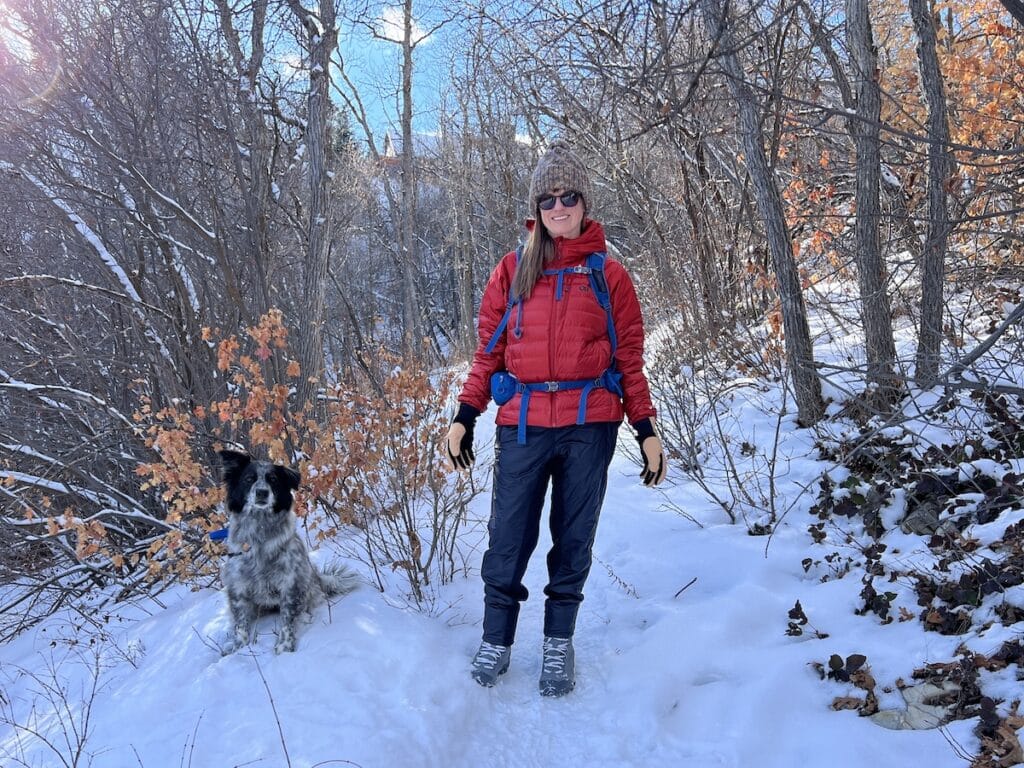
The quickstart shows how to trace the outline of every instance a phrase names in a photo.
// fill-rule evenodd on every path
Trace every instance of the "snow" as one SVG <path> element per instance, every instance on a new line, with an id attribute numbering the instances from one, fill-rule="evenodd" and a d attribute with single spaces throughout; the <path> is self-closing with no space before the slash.
<path id="1" fill-rule="evenodd" d="M 63 395 L 99 406 L 112 416 L 128 426 L 135 426 L 128 418 L 100 398 L 86 391 L 70 387 L 51 385 L 34 384 L 12 379 L 6 371 L 0 369 L 0 389 L 19 390 L 32 393 L 47 392 Z M 46 401 L 54 407 L 58 407 L 56 401 L 48 400 Z"/>
<path id="2" fill-rule="evenodd" d="M 225 596 L 215 587 L 164 591 L 157 602 L 104 608 L 90 616 L 60 614 L 0 647 L 0 765 L 52 766 L 69 752 L 62 739 L 90 715 L 86 749 L 94 768 L 268 766 L 428 766 L 753 768 L 918 766 L 960 768 L 979 750 L 974 719 L 922 730 L 895 730 L 831 705 L 838 696 L 864 696 L 850 684 L 822 679 L 816 668 L 833 656 L 866 655 L 884 723 L 906 721 L 905 685 L 921 666 L 958 659 L 960 646 L 988 655 L 1023 634 L 1024 622 L 949 636 L 925 631 L 910 570 L 935 564 L 923 538 L 898 529 L 909 500 L 901 487 L 881 510 L 887 571 L 899 578 L 874 581 L 878 593 L 892 592 L 890 624 L 862 606 L 865 537 L 859 521 L 811 516 L 822 474 L 830 476 L 835 500 L 871 485 L 818 457 L 814 439 L 833 446 L 862 437 L 858 425 L 837 417 L 812 431 L 797 428 L 793 404 L 776 384 L 752 377 L 723 383 L 717 412 L 700 411 L 701 477 L 692 480 L 674 466 L 668 485 L 656 491 L 639 485 L 636 443 L 624 427 L 614 461 L 575 638 L 577 688 L 562 700 L 538 696 L 547 541 L 543 533 L 526 575 L 531 598 L 523 605 L 510 671 L 490 690 L 470 680 L 469 662 L 480 640 L 483 603 L 479 567 L 489 507 L 487 492 L 473 500 L 462 540 L 467 572 L 448 585 L 435 585 L 430 611 L 417 612 L 398 596 L 373 590 L 365 565 L 346 560 L 368 580 L 360 590 L 318 608 L 299 632 L 296 653 L 273 654 L 276 615 L 261 618 L 253 645 L 227 658 L 219 653 L 230 629 Z M 940 422 L 934 416 L 941 392 L 915 392 L 906 400 L 901 431 L 887 426 L 884 433 L 920 456 L 928 446 L 954 445 L 976 428 L 977 411 L 955 403 Z M 818 360 L 836 364 L 825 388 L 838 398 L 860 388 L 857 372 L 840 369 L 863 360 L 863 340 L 812 314 L 812 333 L 830 341 Z M 1004 699 L 1000 712 L 1021 695 L 1013 665 L 979 678 L 986 694 Z M 1024 509 L 1010 509 L 992 523 L 970 525 L 962 535 L 984 547 L 1000 538 L 1007 525 L 1024 520 Z M 493 452 L 493 410 L 477 423 L 477 481 L 487 485 Z M 1024 472 L 1024 459 L 1002 465 L 980 458 L 960 463 L 962 476 L 1001 478 L 1006 471 Z M 1024 585 L 987 597 L 978 615 L 993 614 L 999 601 L 1024 607 Z M 313 556 L 323 564 L 359 547 L 353 539 L 324 545 Z M 771 536 L 749 536 L 748 525 L 767 522 L 772 509 L 781 520 Z M 798 601 L 807 620 L 800 635 L 787 634 L 789 613 Z M 823 526 L 824 542 L 815 545 L 809 526 Z M 26 727 L 48 735 L 54 750 L 29 734 Z M 823 302 L 839 287 L 818 283 Z M 956 578 L 970 562 L 953 565 L 949 576 Z"/>
<path id="3" fill-rule="evenodd" d="M 543 536 L 526 575 L 531 598 L 524 604 L 510 670 L 493 689 L 481 689 L 469 677 L 469 663 L 480 638 L 482 603 L 478 550 L 468 553 L 470 574 L 438 589 L 434 613 L 419 613 L 367 586 L 319 608 L 300 631 L 296 653 L 273 654 L 275 616 L 263 617 L 252 647 L 224 658 L 218 649 L 229 631 L 225 596 L 215 588 L 165 592 L 160 605 L 139 605 L 93 616 L 106 639 L 90 644 L 71 629 L 82 617 L 55 617 L 0 648 L 0 758 L 4 765 L 56 766 L 54 752 L 10 724 L 15 722 L 49 732 L 57 749 L 92 697 L 87 748 L 95 768 L 183 766 L 515 766 L 669 766 L 767 768 L 920 765 L 942 768 L 964 765 L 949 740 L 972 752 L 977 746 L 970 720 L 931 730 L 889 731 L 852 712 L 830 710 L 833 698 L 855 693 L 850 685 L 821 680 L 812 663 L 826 664 L 831 655 L 865 654 L 876 681 L 882 710 L 903 706 L 894 682 L 926 662 L 951 660 L 963 639 L 925 632 L 917 620 L 882 625 L 875 615 L 858 616 L 860 579 L 824 578 L 826 564 L 803 568 L 806 556 L 819 561 L 831 548 L 812 545 L 807 529 L 813 494 L 803 490 L 826 466 L 814 456 L 807 433 L 779 416 L 736 402 L 737 440 L 771 436 L 779 428 L 775 507 L 789 512 L 772 538 L 749 536 L 743 523 L 729 524 L 722 509 L 677 470 L 664 492 L 641 487 L 632 458 L 636 445 L 624 429 L 613 467 L 576 634 L 577 688 L 565 699 L 543 699 L 538 693 L 546 544 Z M 799 599 L 811 626 L 799 637 L 787 636 L 787 613 Z M 478 461 L 490 462 L 493 427 L 487 414 L 478 426 Z M 484 493 L 475 499 L 470 522 L 481 531 L 490 501 Z M 911 587 L 890 583 L 899 605 L 918 612 Z M 894 531 L 892 541 L 909 559 L 921 540 Z M 70 708 L 55 705 L 54 680 L 65 693 Z M 993 684 L 1011 696 L 1014 680 L 1004 675 Z M 98 659 L 98 693 L 89 693 Z M 991 652 L 999 637 L 989 636 L 981 645 Z M 324 548 L 315 554 L 321 562 L 336 556 Z"/>
<path id="4" fill-rule="evenodd" d="M 59 492 L 66 491 L 70 486 L 66 483 L 11 470 L 3 469 L 0 473 L 0 480 L 6 480 L 15 481 L 27 485 Z M 83 497 L 99 504 L 109 504 L 117 509 L 118 505 L 116 500 L 104 494 L 76 486 L 74 491 Z"/>
<path id="5" fill-rule="evenodd" d="M 40 189 L 54 205 L 63 211 L 78 232 L 93 248 L 114 276 L 126 295 L 134 301 L 140 304 L 142 300 L 128 276 L 100 238 L 66 201 L 59 197 L 42 182 L 32 175 L 23 171 L 23 175 Z"/>
<path id="6" fill-rule="evenodd" d="M 900 179 L 896 173 L 887 165 L 883 163 L 881 166 L 881 177 L 884 182 L 890 186 L 898 189 L 902 184 Z"/>

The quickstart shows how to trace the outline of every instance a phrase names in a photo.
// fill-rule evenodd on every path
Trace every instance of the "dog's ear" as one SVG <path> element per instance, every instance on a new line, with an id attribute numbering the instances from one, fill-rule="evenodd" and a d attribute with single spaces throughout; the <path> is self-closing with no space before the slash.
<path id="1" fill-rule="evenodd" d="M 297 489 L 301 482 L 301 475 L 296 470 L 286 467 L 276 465 L 274 469 L 280 479 L 288 489 L 293 491 Z"/>
<path id="2" fill-rule="evenodd" d="M 222 476 L 225 481 L 232 477 L 236 477 L 250 464 L 251 460 L 248 455 L 231 450 L 226 449 L 219 451 L 222 462 Z"/>

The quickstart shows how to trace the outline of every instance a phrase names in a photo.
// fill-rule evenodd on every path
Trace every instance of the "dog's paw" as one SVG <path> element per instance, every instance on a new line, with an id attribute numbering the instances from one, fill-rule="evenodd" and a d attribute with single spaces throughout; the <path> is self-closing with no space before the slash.
<path id="1" fill-rule="evenodd" d="M 232 654 L 237 651 L 240 647 L 237 643 L 232 640 L 221 647 L 221 656 L 225 657 Z"/>
<path id="2" fill-rule="evenodd" d="M 249 632 L 245 627 L 240 628 L 236 627 L 234 631 L 230 634 L 221 650 L 221 656 L 227 656 L 239 650 L 249 643 Z"/>
<path id="3" fill-rule="evenodd" d="M 296 647 L 296 640 L 293 632 L 286 628 L 282 628 L 275 644 L 274 651 L 278 654 L 288 652 L 294 652 Z"/>

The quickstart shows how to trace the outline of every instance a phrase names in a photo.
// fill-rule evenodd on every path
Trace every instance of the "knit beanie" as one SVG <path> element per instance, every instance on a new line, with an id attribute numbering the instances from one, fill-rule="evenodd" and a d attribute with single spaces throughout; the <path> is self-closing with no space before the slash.
<path id="1" fill-rule="evenodd" d="M 572 151 L 567 143 L 561 140 L 555 140 L 538 162 L 531 179 L 529 194 L 529 205 L 531 213 L 536 210 L 538 198 L 555 189 L 579 192 L 589 208 L 591 201 L 591 190 L 587 170 L 577 155 Z"/>

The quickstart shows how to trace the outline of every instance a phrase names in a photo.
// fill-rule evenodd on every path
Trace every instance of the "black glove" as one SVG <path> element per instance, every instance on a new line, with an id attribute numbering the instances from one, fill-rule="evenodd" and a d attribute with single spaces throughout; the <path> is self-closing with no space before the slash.
<path id="1" fill-rule="evenodd" d="M 649 417 L 632 424 L 637 433 L 636 438 L 640 447 L 643 463 L 641 473 L 642 481 L 645 486 L 657 486 L 664 478 L 667 472 L 667 466 L 661 441 L 654 428 L 653 422 Z M 645 443 L 649 440 L 653 441 L 645 450 Z"/>
<path id="2" fill-rule="evenodd" d="M 475 459 L 473 448 L 474 429 L 476 420 L 481 412 L 466 403 L 460 403 L 459 410 L 452 423 L 460 423 L 465 429 L 465 433 L 461 438 L 458 455 L 452 453 L 450 442 L 446 441 L 449 456 L 455 468 L 468 469 Z"/>

